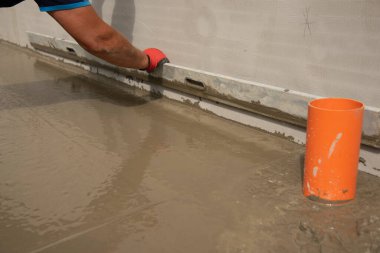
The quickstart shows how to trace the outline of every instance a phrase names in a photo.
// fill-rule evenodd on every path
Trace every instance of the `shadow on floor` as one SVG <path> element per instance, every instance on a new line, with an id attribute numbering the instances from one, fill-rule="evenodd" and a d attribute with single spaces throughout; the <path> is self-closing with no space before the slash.
<path id="1" fill-rule="evenodd" d="M 111 85 L 108 88 L 106 83 L 102 83 L 98 81 L 95 82 L 82 75 L 72 75 L 66 76 L 61 74 L 57 76 L 65 76 L 60 78 L 29 82 L 10 84 L 0 86 L 0 93 L 4 99 L 2 104 L 0 100 L 0 110 L 9 109 L 40 106 L 63 103 L 69 101 L 92 99 L 96 99 L 105 102 L 125 106 L 137 106 L 142 105 L 152 100 L 160 98 L 155 94 L 147 94 L 147 96 L 139 96 L 133 94 L 135 90 L 131 87 L 129 92 L 128 88 L 124 89 L 118 89 Z M 36 61 L 35 68 L 40 71 L 53 73 L 61 70 L 44 62 Z"/>

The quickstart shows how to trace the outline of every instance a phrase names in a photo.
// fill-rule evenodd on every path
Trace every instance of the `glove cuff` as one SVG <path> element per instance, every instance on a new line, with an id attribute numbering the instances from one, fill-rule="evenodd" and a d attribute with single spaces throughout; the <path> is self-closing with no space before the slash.
<path id="1" fill-rule="evenodd" d="M 148 57 L 149 61 L 149 65 L 148 66 L 145 70 L 149 73 L 153 72 L 155 69 L 161 66 L 165 63 L 168 63 L 169 61 L 165 54 L 161 51 L 159 49 L 153 48 L 147 48 L 149 49 L 145 49 L 144 52 Z"/>

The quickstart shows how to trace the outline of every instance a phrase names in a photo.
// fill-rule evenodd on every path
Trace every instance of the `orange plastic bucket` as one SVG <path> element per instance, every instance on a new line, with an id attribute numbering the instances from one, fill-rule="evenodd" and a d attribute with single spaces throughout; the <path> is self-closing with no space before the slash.
<path id="1" fill-rule="evenodd" d="M 311 101 L 308 107 L 307 136 L 304 173 L 303 190 L 305 196 L 313 200 L 328 203 L 337 203 L 349 201 L 355 198 L 356 188 L 356 182 L 358 167 L 364 107 L 363 103 L 351 99 L 341 98 L 324 98 Z"/>

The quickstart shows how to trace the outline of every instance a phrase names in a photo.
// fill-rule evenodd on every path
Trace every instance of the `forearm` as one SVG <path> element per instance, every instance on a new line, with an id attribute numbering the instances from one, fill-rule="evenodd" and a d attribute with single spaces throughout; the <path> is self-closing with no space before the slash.
<path id="1" fill-rule="evenodd" d="M 122 35 L 99 18 L 91 6 L 70 10 L 54 11 L 49 13 L 81 46 L 92 54 L 110 63 L 123 67 L 141 69 L 145 69 L 148 65 L 148 58 L 143 52 L 136 48 Z"/>
<path id="2" fill-rule="evenodd" d="M 95 39 L 95 46 L 88 47 L 84 44 L 80 45 L 90 53 L 112 64 L 123 67 L 139 69 L 145 69 L 148 65 L 148 59 L 145 53 L 135 47 L 124 37 L 118 32 L 111 28 L 107 33 L 107 36 L 100 36 Z"/>

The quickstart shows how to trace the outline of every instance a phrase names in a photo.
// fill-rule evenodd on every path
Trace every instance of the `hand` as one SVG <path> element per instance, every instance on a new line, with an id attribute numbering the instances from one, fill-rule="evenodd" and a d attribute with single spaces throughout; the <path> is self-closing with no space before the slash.
<path id="1" fill-rule="evenodd" d="M 166 63 L 170 63 L 168 59 L 164 53 L 158 49 L 154 48 L 149 48 L 143 51 L 148 56 L 149 62 L 148 66 L 145 70 L 149 73 L 153 72 L 155 69 L 161 66 Z"/>

